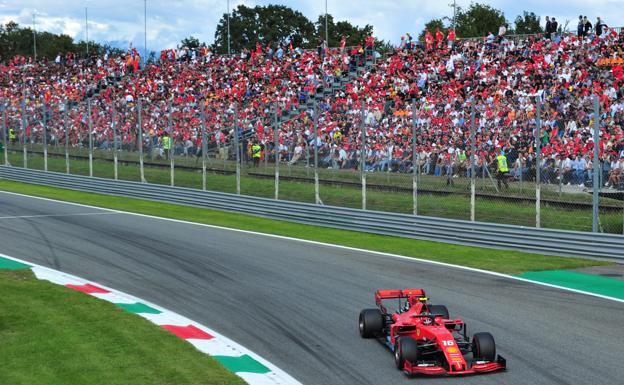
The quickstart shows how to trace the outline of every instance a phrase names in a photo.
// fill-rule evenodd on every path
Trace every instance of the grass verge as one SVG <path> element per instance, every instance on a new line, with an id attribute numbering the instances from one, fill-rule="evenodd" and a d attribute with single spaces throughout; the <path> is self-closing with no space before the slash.
<path id="1" fill-rule="evenodd" d="M 518 274 L 529 271 L 559 270 L 611 264 L 607 262 L 577 258 L 548 256 L 509 250 L 498 250 L 447 244 L 436 242 L 386 236 L 291 223 L 252 216 L 186 206 L 167 204 L 144 200 L 112 196 L 27 184 L 0 179 L 0 190 L 8 191 L 119 210 L 233 228 L 323 242 L 444 262 L 509 274 Z"/>
<path id="2" fill-rule="evenodd" d="M 213 359 L 197 350 L 193 346 L 144 319 L 124 311 L 113 304 L 45 281 L 37 280 L 29 269 L 23 270 L 0 270 L 0 357 L 2 357 L 1 384 L 44 384 L 48 385 L 81 384 L 143 384 L 147 385 L 184 384 L 245 384 L 242 380 L 228 371 Z"/>

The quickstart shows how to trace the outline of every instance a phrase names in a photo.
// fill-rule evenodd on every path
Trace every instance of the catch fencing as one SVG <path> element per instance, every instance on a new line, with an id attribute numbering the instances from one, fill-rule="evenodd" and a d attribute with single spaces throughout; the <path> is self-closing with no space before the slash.
<path id="1" fill-rule="evenodd" d="M 615 234 L 624 234 L 624 177 L 620 178 L 620 184 L 603 189 L 611 174 L 607 166 L 618 160 L 596 151 L 582 155 L 585 169 L 575 171 L 552 153 L 542 154 L 540 144 L 556 134 L 541 132 L 542 105 L 538 100 L 534 128 L 519 134 L 518 140 L 532 143 L 519 144 L 513 158 L 509 155 L 509 173 L 503 176 L 497 173 L 497 162 L 485 137 L 487 128 L 479 126 L 480 107 L 454 107 L 446 113 L 456 117 L 462 133 L 448 133 L 464 141 L 453 153 L 436 149 L 435 142 L 422 137 L 441 130 L 421 118 L 426 105 L 413 103 L 411 112 L 393 117 L 402 128 L 390 139 L 380 139 L 372 110 L 363 105 L 357 109 L 349 130 L 329 132 L 322 118 L 322 98 L 310 96 L 291 109 L 279 109 L 270 103 L 263 107 L 235 106 L 224 113 L 202 109 L 200 103 L 135 101 L 111 104 L 102 99 L 70 103 L 52 103 L 25 97 L 19 105 L 0 103 L 4 164 L 26 168 L 185 187 L 325 205 L 481 222 Z M 597 139 L 601 128 L 596 118 L 593 125 L 583 128 Z M 588 116 L 600 116 L 598 104 L 584 106 Z M 340 140 L 336 135 L 349 136 L 349 140 Z M 518 134 L 510 131 L 502 134 L 511 137 Z M 262 111 L 260 118 L 249 112 Z"/>

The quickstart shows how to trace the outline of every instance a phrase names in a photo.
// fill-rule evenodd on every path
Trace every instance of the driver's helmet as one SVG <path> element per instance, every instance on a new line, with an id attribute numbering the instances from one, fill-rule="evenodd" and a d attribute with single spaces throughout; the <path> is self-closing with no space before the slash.
<path id="1" fill-rule="evenodd" d="M 416 296 L 411 296 L 410 298 L 409 296 L 407 303 L 411 304 L 409 305 L 412 306 L 413 306 L 420 302 L 422 302 L 421 301 L 420 297 Z"/>

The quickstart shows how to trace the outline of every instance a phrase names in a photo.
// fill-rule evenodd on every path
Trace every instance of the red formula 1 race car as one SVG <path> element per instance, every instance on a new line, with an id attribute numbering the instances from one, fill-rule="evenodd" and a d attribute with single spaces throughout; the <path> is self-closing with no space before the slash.
<path id="1" fill-rule="evenodd" d="M 405 290 L 378 290 L 375 294 L 375 300 L 378 308 L 362 310 L 359 316 L 359 331 L 362 338 L 378 338 L 394 352 L 396 367 L 408 374 L 453 375 L 483 373 L 506 369 L 506 360 L 496 353 L 495 341 L 490 333 L 475 333 L 471 339 L 467 336 L 466 325 L 461 319 L 450 319 L 447 308 L 442 305 L 430 305 L 423 289 L 407 289 Z M 389 312 L 383 301 L 398 298 L 398 310 Z"/>

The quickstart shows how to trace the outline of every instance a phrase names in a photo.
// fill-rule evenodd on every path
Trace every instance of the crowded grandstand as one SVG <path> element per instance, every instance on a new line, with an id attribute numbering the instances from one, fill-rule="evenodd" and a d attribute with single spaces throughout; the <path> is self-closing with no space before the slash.
<path id="1" fill-rule="evenodd" d="M 71 147 L 87 147 L 90 126 L 96 148 L 135 151 L 141 121 L 144 148 L 165 158 L 170 150 L 176 155 L 193 157 L 201 154 L 203 120 L 211 156 L 234 159 L 231 143 L 238 138 L 244 146 L 243 161 L 251 161 L 256 150 L 261 159 L 274 159 L 277 151 L 288 164 L 302 162 L 317 147 L 320 167 L 339 169 L 358 169 L 364 161 L 366 172 L 418 173 L 444 177 L 470 176 L 471 125 L 475 130 L 476 176 L 497 168 L 497 156 L 505 155 L 509 180 L 536 180 L 536 143 L 541 145 L 541 182 L 586 185 L 593 183 L 593 127 L 597 118 L 600 129 L 599 155 L 603 187 L 624 189 L 624 31 L 597 23 L 594 27 L 571 33 L 550 32 L 526 36 L 507 36 L 505 27 L 483 38 L 461 39 L 452 31 L 427 31 L 422 42 L 403 37 L 399 46 L 385 53 L 377 52 L 372 36 L 354 47 L 345 47 L 344 39 L 336 49 L 323 44 L 311 51 L 288 44 L 271 44 L 229 55 L 214 54 L 208 47 L 163 50 L 156 61 L 145 64 L 134 48 L 122 55 L 106 54 L 79 60 L 73 53 L 59 53 L 55 61 L 16 57 L 0 64 L 0 99 L 5 109 L 11 143 L 42 143 L 45 121 L 48 144 L 64 144 L 67 131 Z M 361 159 L 361 126 L 366 130 L 365 159 Z M 599 98 L 600 115 L 596 117 L 593 98 Z M 278 131 L 278 147 L 274 139 L 275 126 Z M 412 150 L 412 140 L 416 140 L 416 154 Z M 418 169 L 413 168 L 414 155 Z"/>

